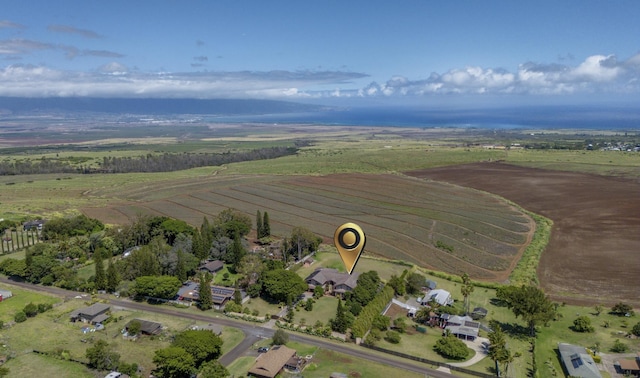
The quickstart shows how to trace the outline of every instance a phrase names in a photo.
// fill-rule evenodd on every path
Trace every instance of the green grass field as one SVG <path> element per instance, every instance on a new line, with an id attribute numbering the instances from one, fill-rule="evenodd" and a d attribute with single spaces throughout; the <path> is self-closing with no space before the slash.
<path id="1" fill-rule="evenodd" d="M 5 323 L 12 322 L 16 313 L 20 311 L 29 303 L 40 304 L 40 303 L 55 304 L 62 301 L 58 298 L 28 290 L 21 289 L 11 285 L 1 284 L 0 282 L 0 288 L 4 290 L 8 290 L 12 292 L 13 296 L 0 302 L 0 320 L 4 321 Z"/>
<path id="2" fill-rule="evenodd" d="M 72 378 L 94 378 L 103 377 L 104 375 L 91 370 L 82 364 L 58 359 L 48 356 L 31 353 L 26 353 L 9 360 L 4 366 L 8 368 L 10 373 L 10 377 L 20 378 L 41 377 Z"/>

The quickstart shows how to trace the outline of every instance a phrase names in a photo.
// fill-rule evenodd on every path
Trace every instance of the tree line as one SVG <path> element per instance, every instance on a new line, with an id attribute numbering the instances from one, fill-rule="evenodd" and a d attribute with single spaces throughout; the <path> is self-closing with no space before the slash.
<path id="1" fill-rule="evenodd" d="M 78 173 L 85 174 L 108 173 L 166 172 L 175 171 L 207 166 L 216 166 L 238 162 L 269 159 L 296 154 L 301 143 L 298 143 L 296 147 L 288 147 L 282 146 L 261 148 L 249 151 L 217 153 L 177 153 L 149 154 L 136 157 L 119 157 L 107 156 L 103 158 L 98 167 L 71 164 L 66 160 L 44 157 L 34 160 L 8 160 L 0 161 L 0 176 L 7 175 L 43 174 L 60 173 Z"/>

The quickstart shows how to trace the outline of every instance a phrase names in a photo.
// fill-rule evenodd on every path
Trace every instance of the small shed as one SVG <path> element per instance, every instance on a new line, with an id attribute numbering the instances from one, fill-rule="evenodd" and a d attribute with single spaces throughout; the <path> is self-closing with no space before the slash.
<path id="1" fill-rule="evenodd" d="M 8 290 L 4 290 L 0 289 L 0 302 L 13 296 L 12 292 Z"/>

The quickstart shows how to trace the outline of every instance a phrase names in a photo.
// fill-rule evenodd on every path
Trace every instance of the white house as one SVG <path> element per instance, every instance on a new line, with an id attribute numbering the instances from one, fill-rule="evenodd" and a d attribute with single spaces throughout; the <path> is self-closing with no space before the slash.
<path id="1" fill-rule="evenodd" d="M 443 289 L 436 289 L 428 292 L 420 301 L 421 305 L 425 305 L 432 301 L 434 301 L 442 306 L 450 305 L 454 302 L 449 292 Z"/>

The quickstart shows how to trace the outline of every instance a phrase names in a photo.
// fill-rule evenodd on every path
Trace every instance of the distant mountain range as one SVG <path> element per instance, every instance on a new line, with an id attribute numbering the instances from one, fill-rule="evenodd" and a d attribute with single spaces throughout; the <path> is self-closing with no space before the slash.
<path id="1" fill-rule="evenodd" d="M 0 114 L 27 115 L 25 114 L 91 112 L 117 114 L 134 114 L 157 115 L 182 114 L 219 115 L 256 115 L 280 113 L 293 113 L 321 111 L 327 107 L 283 101 L 242 99 L 194 99 L 122 98 L 88 98 L 70 97 L 32 98 L 0 97 Z"/>

